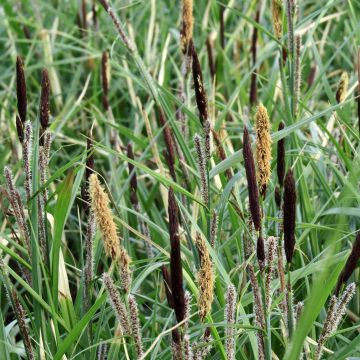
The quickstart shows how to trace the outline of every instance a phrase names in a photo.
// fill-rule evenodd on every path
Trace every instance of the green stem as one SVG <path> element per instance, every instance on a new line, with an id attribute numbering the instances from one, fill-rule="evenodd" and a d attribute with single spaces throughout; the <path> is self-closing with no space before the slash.
<path id="1" fill-rule="evenodd" d="M 293 306 L 292 291 L 291 283 L 290 270 L 290 265 L 288 262 L 287 267 L 288 278 L 287 291 L 287 297 L 288 317 L 288 324 L 289 338 L 291 338 L 293 334 L 294 326 Z"/>

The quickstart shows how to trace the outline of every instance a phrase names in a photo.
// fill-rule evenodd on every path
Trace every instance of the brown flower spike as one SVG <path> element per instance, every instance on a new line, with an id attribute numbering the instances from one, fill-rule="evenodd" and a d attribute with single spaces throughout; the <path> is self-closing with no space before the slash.
<path id="1" fill-rule="evenodd" d="M 291 263 L 294 251 L 295 243 L 295 227 L 296 205 L 296 195 L 295 182 L 292 171 L 293 170 L 289 169 L 286 175 L 284 184 L 283 207 L 283 221 L 284 241 L 286 258 L 288 263 Z"/>
<path id="2" fill-rule="evenodd" d="M 181 253 L 179 231 L 179 220 L 178 209 L 174 193 L 172 187 L 169 190 L 168 204 L 169 222 L 169 229 L 171 250 L 170 255 L 171 284 L 172 291 L 173 305 L 176 317 L 178 322 L 180 322 L 184 319 L 185 313 L 185 299 L 183 285 L 183 279 L 181 259 Z"/>
<path id="3" fill-rule="evenodd" d="M 243 137 L 243 154 L 246 174 L 248 185 L 249 201 L 250 211 L 255 230 L 259 232 L 261 225 L 261 219 L 259 201 L 258 187 L 257 185 L 256 178 L 255 165 L 251 147 L 249 134 L 247 129 L 245 126 Z"/>

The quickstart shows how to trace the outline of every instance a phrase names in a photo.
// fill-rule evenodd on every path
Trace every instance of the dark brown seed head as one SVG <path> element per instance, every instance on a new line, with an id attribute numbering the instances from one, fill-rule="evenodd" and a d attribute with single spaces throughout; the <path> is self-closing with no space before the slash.
<path id="1" fill-rule="evenodd" d="M 19 115 L 16 115 L 16 125 L 18 137 L 20 142 L 23 143 L 24 137 L 24 131 L 23 124 L 21 120 Z"/>
<path id="2" fill-rule="evenodd" d="M 339 295 L 340 290 L 342 285 L 346 283 L 357 266 L 357 264 L 360 258 L 360 232 L 358 232 L 356 238 L 356 239 L 351 252 L 343 269 L 339 276 L 336 287 L 335 292 L 336 295 Z"/>
<path id="3" fill-rule="evenodd" d="M 282 139 L 278 141 L 277 148 L 277 172 L 279 184 L 282 188 L 285 172 L 285 138 L 282 138 Z M 285 126 L 283 122 L 280 122 L 279 126 L 278 127 L 278 131 L 283 130 Z"/>
<path id="4" fill-rule="evenodd" d="M 17 101 L 18 113 L 21 121 L 24 126 L 25 120 L 26 122 L 27 106 L 26 85 L 25 75 L 23 62 L 20 56 L 17 56 L 16 69 L 17 91 Z"/>
<path id="5" fill-rule="evenodd" d="M 257 103 L 257 70 L 255 69 L 251 77 L 250 91 L 249 100 L 251 106 Z M 254 27 L 252 37 L 251 43 L 252 65 L 256 65 L 257 53 L 257 47 L 258 31 L 257 27 Z M 258 9 L 255 16 L 255 22 L 259 22 L 260 11 Z"/>
<path id="6" fill-rule="evenodd" d="M 109 80 L 110 74 L 109 59 L 109 55 L 107 50 L 105 50 L 102 55 L 101 69 L 102 77 L 102 86 L 103 90 L 102 103 L 105 110 L 106 112 L 109 108 L 109 100 L 108 96 L 109 90 Z"/>
<path id="7" fill-rule="evenodd" d="M 179 231 L 179 224 L 178 209 L 174 193 L 171 187 L 169 191 L 168 207 L 169 219 L 169 231 L 171 248 L 170 255 L 171 286 L 172 290 L 173 303 L 174 307 L 175 314 L 178 322 L 180 322 L 184 319 L 185 313 L 185 296 L 183 286 L 183 277 L 182 272 L 181 253 Z"/>
<path id="8" fill-rule="evenodd" d="M 260 235 L 259 234 L 257 241 L 257 257 L 260 269 L 262 271 L 264 270 L 265 260 L 265 249 L 263 237 Z"/>
<path id="9" fill-rule="evenodd" d="M 244 130 L 243 141 L 243 154 L 246 174 L 248 185 L 249 201 L 250 211 L 254 227 L 258 232 L 261 225 L 261 217 L 260 212 L 259 197 L 254 160 L 250 142 L 249 134 L 247 129 L 245 126 Z"/>
<path id="10" fill-rule="evenodd" d="M 296 195 L 295 182 L 292 171 L 293 170 L 289 169 L 286 175 L 284 184 L 283 207 L 283 218 L 284 238 L 284 242 L 286 258 L 288 263 L 291 263 L 294 251 L 295 243 L 295 227 L 296 205 Z"/>
<path id="11" fill-rule="evenodd" d="M 130 178 L 130 200 L 133 205 L 137 205 L 138 204 L 137 191 L 137 180 L 136 173 L 134 169 L 134 165 L 129 162 L 128 165 L 129 174 Z M 132 145 L 130 142 L 127 146 L 127 154 L 129 158 L 133 160 L 134 156 L 133 152 Z"/>
<path id="12" fill-rule="evenodd" d="M 49 117 L 50 111 L 49 107 L 50 93 L 50 83 L 48 71 L 45 68 L 42 73 L 41 89 L 40 108 L 40 122 L 43 129 L 44 130 L 48 128 L 49 124 Z"/>
<path id="13" fill-rule="evenodd" d="M 189 45 L 190 49 L 190 52 L 192 56 L 192 68 L 193 78 L 195 93 L 196 101 L 199 113 L 199 117 L 203 126 L 208 117 L 207 101 L 207 97 L 203 83 L 203 79 L 201 67 L 197 54 L 193 41 L 191 40 Z"/>

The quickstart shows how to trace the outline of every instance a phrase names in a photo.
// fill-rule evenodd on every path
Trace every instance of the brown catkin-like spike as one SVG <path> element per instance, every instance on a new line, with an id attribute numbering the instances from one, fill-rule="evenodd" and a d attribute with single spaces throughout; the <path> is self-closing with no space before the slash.
<path id="1" fill-rule="evenodd" d="M 301 66 L 300 61 L 301 39 L 301 35 L 296 35 L 295 38 L 295 71 L 294 92 L 294 116 L 296 116 L 298 111 L 300 95 L 301 79 Z"/>
<path id="2" fill-rule="evenodd" d="M 96 223 L 94 214 L 91 211 L 88 218 L 87 230 L 86 234 L 85 243 L 86 258 L 84 271 L 85 289 L 85 295 L 86 309 L 90 303 L 89 294 L 90 283 L 91 283 L 93 276 L 93 269 L 94 265 L 93 258 L 93 240 L 95 235 L 96 229 Z"/>
<path id="3" fill-rule="evenodd" d="M 182 27 L 180 32 L 181 40 L 181 47 L 184 54 L 187 51 L 188 47 L 193 35 L 193 25 L 194 21 L 193 14 L 193 0 L 182 0 Z"/>
<path id="4" fill-rule="evenodd" d="M 282 1 L 280 0 L 272 0 L 271 4 L 272 16 L 273 23 L 274 33 L 277 39 L 280 39 L 282 36 Z"/>
<path id="5" fill-rule="evenodd" d="M 271 304 L 271 283 L 272 277 L 274 270 L 274 260 L 276 255 L 277 249 L 277 238 L 270 236 L 268 239 L 268 249 L 266 259 L 266 264 L 267 268 L 265 278 L 265 301 L 266 307 L 269 311 Z"/>
<path id="6" fill-rule="evenodd" d="M 254 69 L 251 76 L 250 92 L 249 99 L 250 106 L 256 104 L 257 100 L 257 69 Z M 257 47 L 258 31 L 257 27 L 254 27 L 252 36 L 251 45 L 252 61 L 252 65 L 255 66 L 257 58 Z M 255 22 L 258 23 L 259 21 L 260 16 L 260 12 L 258 9 L 256 12 L 255 18 Z"/>
<path id="7" fill-rule="evenodd" d="M 25 77 L 24 66 L 23 62 L 20 56 L 17 56 L 16 66 L 16 70 L 17 92 L 17 105 L 19 117 L 21 121 L 21 122 L 24 126 L 25 120 L 26 122 L 27 106 L 26 83 Z"/>
<path id="8" fill-rule="evenodd" d="M 108 351 L 107 344 L 105 343 L 101 343 L 100 345 L 99 343 L 97 354 L 97 360 L 106 360 L 107 354 L 107 349 Z"/>
<path id="9" fill-rule="evenodd" d="M 213 300 L 214 280 L 214 276 L 212 264 L 210 256 L 204 238 L 197 232 L 196 239 L 196 243 L 199 254 L 200 262 L 200 268 L 197 275 L 197 279 L 199 284 L 199 299 L 198 297 L 199 314 L 200 320 L 203 321 L 207 314 L 211 311 L 211 307 Z"/>
<path id="10" fill-rule="evenodd" d="M 336 99 L 338 103 L 344 102 L 348 88 L 349 81 L 349 77 L 347 72 L 345 70 L 341 75 L 340 81 L 338 87 L 336 94 Z"/>
<path id="11" fill-rule="evenodd" d="M 89 180 L 90 176 L 94 171 L 94 156 L 93 149 L 92 130 L 90 130 L 89 135 L 87 139 L 87 157 L 86 161 L 85 178 L 85 183 L 82 189 L 82 193 L 83 207 L 85 214 L 88 214 L 90 208 L 91 198 L 90 200 L 89 187 Z"/>
<path id="12" fill-rule="evenodd" d="M 131 259 L 128 254 L 126 250 L 126 249 L 121 246 L 119 252 L 119 273 L 121 282 L 121 286 L 125 293 L 129 293 L 132 280 L 132 273 L 130 267 Z"/>
<path id="13" fill-rule="evenodd" d="M 237 295 L 235 287 L 231 283 L 227 289 L 225 297 L 226 302 L 225 311 L 225 319 L 226 324 L 225 331 L 225 349 L 228 360 L 235 360 L 235 330 L 234 326 L 235 322 L 235 317 L 236 303 Z"/>
<path id="14" fill-rule="evenodd" d="M 179 219 L 178 208 L 173 190 L 174 189 L 170 188 L 168 198 L 169 227 L 170 241 L 171 248 L 170 255 L 171 281 L 171 285 L 173 301 L 173 305 L 176 317 L 178 322 L 180 322 L 184 319 L 185 313 L 185 300 L 183 284 L 183 279 L 181 258 L 181 254 L 179 230 Z"/>
<path id="15" fill-rule="evenodd" d="M 287 21 L 288 41 L 288 51 L 292 57 L 294 54 L 294 29 L 293 25 L 294 7 L 294 0 L 286 0 L 286 11 Z"/>
<path id="16" fill-rule="evenodd" d="M 131 328 L 129 322 L 129 318 L 124 304 L 121 300 L 117 289 L 114 283 L 108 274 L 104 272 L 103 279 L 104 285 L 109 297 L 110 303 L 119 321 L 121 329 L 124 335 L 131 336 Z"/>
<path id="17" fill-rule="evenodd" d="M 256 123 L 256 148 L 257 170 L 257 179 L 260 193 L 264 199 L 266 192 L 266 188 L 271 176 L 271 167 L 270 163 L 271 159 L 271 144 L 272 144 L 270 132 L 270 126 L 269 117 L 266 109 L 261 103 L 257 109 L 255 118 L 256 118 L 255 125 Z"/>
<path id="18" fill-rule="evenodd" d="M 103 89 L 102 96 L 102 103 L 105 111 L 108 111 L 109 107 L 109 93 L 110 73 L 109 53 L 106 49 L 102 54 L 101 68 L 101 72 L 102 76 L 101 75 L 102 83 L 102 91 Z"/>
<path id="19" fill-rule="evenodd" d="M 192 296 L 190 292 L 186 291 L 185 292 L 185 318 L 186 320 L 183 325 L 184 331 L 185 331 L 188 329 L 189 325 L 189 321 L 191 314 L 191 308 Z"/>
<path id="20" fill-rule="evenodd" d="M 243 137 L 243 154 L 246 174 L 248 185 L 249 201 L 250 211 L 253 223 L 256 231 L 259 231 L 261 226 L 261 219 L 259 201 L 259 196 L 256 178 L 255 165 L 252 151 L 251 147 L 249 134 L 247 129 L 245 126 Z"/>
<path id="21" fill-rule="evenodd" d="M 205 122 L 208 118 L 207 97 L 206 92 L 204 87 L 203 78 L 201 67 L 195 47 L 192 40 L 190 42 L 190 51 L 192 58 L 192 70 L 196 101 L 199 113 L 200 122 L 204 126 Z"/>
<path id="22" fill-rule="evenodd" d="M 201 137 L 197 134 L 195 134 L 194 139 L 195 147 L 197 155 L 198 165 L 200 175 L 201 183 L 201 192 L 203 200 L 206 205 L 208 204 L 209 197 L 208 190 L 208 186 L 206 172 L 206 161 L 204 153 L 201 142 Z"/>
<path id="23" fill-rule="evenodd" d="M 119 254 L 120 247 L 119 246 L 120 243 L 117 235 L 115 223 L 113 219 L 113 215 L 109 206 L 109 198 L 107 194 L 102 187 L 98 178 L 96 174 L 92 174 L 89 179 L 89 189 L 91 201 L 91 207 L 96 219 L 97 224 L 102 233 L 105 252 L 107 256 L 112 258 L 112 260 L 116 260 Z"/>
<path id="24" fill-rule="evenodd" d="M 43 130 L 47 129 L 49 125 L 49 120 L 50 110 L 49 106 L 50 96 L 50 83 L 48 71 L 45 68 L 42 73 L 41 90 L 40 106 L 39 113 L 39 117 L 41 125 Z"/>
<path id="25" fill-rule="evenodd" d="M 4 176 L 7 184 L 9 195 L 10 202 L 14 212 L 14 214 L 20 230 L 20 232 L 25 242 L 28 252 L 29 256 L 31 256 L 31 250 L 30 233 L 26 222 L 25 215 L 24 206 L 21 200 L 20 194 L 19 193 L 15 186 L 13 176 L 10 168 L 6 167 L 4 169 Z"/>
<path id="26" fill-rule="evenodd" d="M 216 210 L 214 210 L 212 216 L 210 230 L 210 244 L 214 249 L 216 242 L 216 238 L 218 226 L 218 215 Z"/>
<path id="27" fill-rule="evenodd" d="M 353 272 L 356 268 L 358 261 L 360 258 L 360 230 L 357 234 L 352 250 L 343 269 L 338 278 L 337 284 L 335 290 L 335 294 L 338 295 L 340 291 L 342 285 L 345 284 L 350 277 Z"/>
<path id="28" fill-rule="evenodd" d="M 204 134 L 204 147 L 205 157 L 206 161 L 209 161 L 211 156 L 211 124 L 209 120 L 208 119 L 205 121 Z"/>
<path id="29" fill-rule="evenodd" d="M 338 301 L 335 315 L 334 319 L 334 323 L 332 328 L 330 333 L 334 333 L 337 329 L 339 324 L 346 312 L 346 307 L 354 295 L 355 293 L 356 287 L 355 283 L 350 283 L 345 289 L 342 295 Z"/>
<path id="30" fill-rule="evenodd" d="M 128 298 L 129 308 L 131 327 L 132 331 L 132 335 L 134 339 L 136 351 L 138 358 L 140 358 L 143 354 L 143 346 L 142 342 L 141 329 L 138 313 L 138 306 L 135 298 L 133 295 L 129 295 Z"/>
<path id="31" fill-rule="evenodd" d="M 21 304 L 16 292 L 13 288 L 11 295 L 13 300 L 14 310 L 17 320 L 20 331 L 24 342 L 24 347 L 27 354 L 28 359 L 31 360 L 35 360 L 35 356 L 34 355 L 30 336 L 29 329 L 26 323 L 26 314 L 24 309 Z"/>
<path id="32" fill-rule="evenodd" d="M 32 171 L 31 167 L 32 147 L 32 125 L 30 121 L 27 121 L 24 126 L 25 132 L 24 131 L 23 152 L 24 171 L 25 177 L 25 182 L 24 182 L 26 194 L 27 201 L 30 201 L 32 194 Z"/>
<path id="33" fill-rule="evenodd" d="M 282 187 L 285 174 L 285 138 L 283 138 L 278 141 L 277 146 L 277 173 L 279 185 Z M 278 127 L 278 131 L 280 131 L 284 129 L 285 128 L 285 124 L 281 121 Z"/>
<path id="34" fill-rule="evenodd" d="M 284 184 L 283 207 L 283 223 L 284 239 L 284 243 L 286 258 L 288 263 L 291 263 L 294 251 L 295 243 L 295 228 L 296 206 L 296 193 L 295 182 L 292 171 L 293 170 L 289 169 L 286 175 Z"/>

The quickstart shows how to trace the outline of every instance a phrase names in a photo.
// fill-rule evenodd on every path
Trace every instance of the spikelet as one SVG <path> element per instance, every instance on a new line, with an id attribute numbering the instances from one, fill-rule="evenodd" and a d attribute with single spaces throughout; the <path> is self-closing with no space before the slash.
<path id="1" fill-rule="evenodd" d="M 130 317 L 131 327 L 132 331 L 132 335 L 134 339 L 136 351 L 138 358 L 140 358 L 143 354 L 143 349 L 141 332 L 141 328 L 138 313 L 138 306 L 135 298 L 133 295 L 129 295 L 128 298 Z"/>
<path id="2" fill-rule="evenodd" d="M 298 111 L 300 95 L 301 79 L 301 67 L 300 60 L 301 40 L 301 35 L 296 35 L 295 38 L 295 71 L 294 92 L 294 116 L 296 117 Z"/>
<path id="3" fill-rule="evenodd" d="M 107 349 L 108 351 L 107 344 L 105 343 L 100 343 L 98 347 L 97 356 L 97 360 L 106 360 L 107 354 Z"/>
<path id="4" fill-rule="evenodd" d="M 185 320 L 183 327 L 185 332 L 188 329 L 190 316 L 191 314 L 191 308 L 192 296 L 190 292 L 186 291 L 185 292 L 185 316 L 186 322 Z"/>
<path id="5" fill-rule="evenodd" d="M 103 273 L 103 282 L 108 294 L 110 303 L 119 321 L 121 329 L 124 335 L 131 336 L 131 328 L 129 322 L 128 314 L 126 308 L 124 304 L 121 300 L 118 292 L 115 285 L 110 277 L 107 273 Z"/>
<path id="6" fill-rule="evenodd" d="M 94 212 L 90 212 L 88 219 L 87 230 L 86 234 L 85 243 L 86 258 L 84 270 L 85 290 L 85 295 L 86 309 L 90 301 L 89 296 L 89 289 L 93 276 L 93 266 L 94 268 L 93 259 L 93 240 L 96 230 L 96 226 L 95 217 L 93 213 Z"/>
<path id="7" fill-rule="evenodd" d="M 39 117 L 41 125 L 43 130 L 47 129 L 49 125 L 49 116 L 50 112 L 49 108 L 50 94 L 50 83 L 48 71 L 45 68 L 42 73 L 41 90 L 40 106 L 39 113 Z"/>
<path id="8" fill-rule="evenodd" d="M 184 319 L 185 315 L 185 298 L 183 286 L 183 279 L 181 257 L 181 253 L 179 231 L 179 219 L 178 208 L 173 190 L 170 187 L 168 197 L 169 228 L 171 250 L 170 253 L 171 282 L 172 295 L 173 301 L 173 305 L 177 321 L 180 322 Z"/>
<path id="9" fill-rule="evenodd" d="M 216 238 L 218 226 L 218 215 L 216 211 L 214 209 L 211 221 L 210 234 L 210 244 L 214 249 L 216 242 Z"/>
<path id="10" fill-rule="evenodd" d="M 132 273 L 130 269 L 130 266 L 131 260 L 126 250 L 121 246 L 119 250 L 119 273 L 121 282 L 121 286 L 125 293 L 129 293 L 132 280 Z"/>
<path id="11" fill-rule="evenodd" d="M 272 0 L 271 4 L 273 25 L 274 31 L 274 33 L 277 39 L 280 39 L 282 36 L 282 1 L 280 0 Z"/>
<path id="12" fill-rule="evenodd" d="M 193 0 L 182 0 L 182 28 L 180 33 L 181 37 L 181 47 L 183 52 L 185 53 L 188 49 L 189 43 L 192 38 L 193 34 L 193 25 L 194 21 L 193 14 Z"/>
<path id="13" fill-rule="evenodd" d="M 256 278 L 254 268 L 251 262 L 248 266 L 248 270 L 250 278 L 250 283 L 251 283 L 254 301 L 255 325 L 260 328 L 265 329 L 265 321 L 263 307 L 260 292 L 259 286 Z M 256 333 L 258 348 L 258 352 L 259 360 L 265 360 L 265 352 L 263 332 L 258 330 Z"/>
<path id="14" fill-rule="evenodd" d="M 199 254 L 200 260 L 200 268 L 197 275 L 197 279 L 199 284 L 199 295 L 198 299 L 199 315 L 201 321 L 203 321 L 207 314 L 211 311 L 211 307 L 213 300 L 214 278 L 213 269 L 211 259 L 204 238 L 197 232 L 196 239 L 196 243 Z"/>
<path id="15" fill-rule="evenodd" d="M 116 230 L 116 226 L 114 222 L 112 213 L 109 207 L 109 198 L 107 194 L 102 187 L 96 174 L 92 174 L 89 179 L 89 188 L 91 203 L 91 208 L 94 213 L 98 227 L 102 233 L 105 252 L 108 257 L 112 258 L 112 260 L 116 260 L 119 254 L 120 247 L 119 246 L 119 241 Z"/>
<path id="16" fill-rule="evenodd" d="M 346 307 L 355 293 L 355 284 L 351 283 L 345 290 L 343 294 L 339 300 L 334 294 L 331 298 L 328 307 L 327 315 L 324 323 L 322 332 L 318 340 L 318 344 L 315 353 L 314 359 L 317 360 L 321 359 L 323 348 L 327 340 L 336 330 L 346 311 Z"/>
<path id="17" fill-rule="evenodd" d="M 338 279 L 335 291 L 335 294 L 338 295 L 341 288 L 342 284 L 345 284 L 355 269 L 356 269 L 357 263 L 360 258 L 360 232 L 358 232 L 351 252 L 344 267 L 344 268 L 340 274 Z"/>
<path id="18" fill-rule="evenodd" d="M 29 329 L 26 323 L 26 314 L 24 309 L 20 302 L 15 289 L 12 289 L 11 294 L 11 296 L 13 300 L 13 309 L 16 316 L 21 335 L 23 339 L 25 351 L 26 351 L 27 357 L 30 360 L 35 360 L 35 356 L 34 355 L 30 336 Z"/>
<path id="19" fill-rule="evenodd" d="M 126 34 L 123 26 L 118 17 L 114 11 L 111 7 L 108 1 L 109 0 L 99 0 L 100 3 L 103 7 L 110 17 L 119 35 L 121 40 L 129 52 L 132 53 L 136 51 L 136 46 Z"/>
<path id="20" fill-rule="evenodd" d="M 270 236 L 268 239 L 268 249 L 266 259 L 266 263 L 267 269 L 265 277 L 265 302 L 267 310 L 269 310 L 271 305 L 271 283 L 272 277 L 274 270 L 274 260 L 276 255 L 277 245 L 277 238 Z"/>
<path id="21" fill-rule="evenodd" d="M 249 135 L 247 128 L 245 126 L 243 137 L 243 152 L 244 162 L 247 180 L 248 184 L 249 202 L 250 211 L 253 223 L 256 231 L 259 231 L 261 226 L 261 219 L 260 210 L 258 189 L 256 179 L 255 165 L 251 147 Z"/>
<path id="22" fill-rule="evenodd" d="M 231 283 L 227 289 L 225 297 L 226 303 L 224 321 L 226 322 L 225 333 L 225 349 L 228 360 L 235 360 L 235 328 L 233 327 L 235 323 L 235 317 L 236 303 L 237 295 L 235 287 Z"/>
<path id="23" fill-rule="evenodd" d="M 32 126 L 30 121 L 26 121 L 24 129 L 25 127 L 23 146 L 23 160 L 24 164 L 25 182 L 24 184 L 25 188 L 27 201 L 30 201 L 32 194 L 32 171 L 31 167 L 32 145 Z"/>
<path id="24" fill-rule="evenodd" d="M 285 138 L 283 138 L 278 141 L 277 146 L 277 173 L 279 185 L 282 187 L 285 174 Z M 278 131 L 280 131 L 284 129 L 286 125 L 282 122 L 281 121 L 278 127 Z"/>
<path id="25" fill-rule="evenodd" d="M 291 263 L 294 251 L 295 243 L 295 227 L 296 205 L 296 195 L 295 182 L 292 171 L 293 170 L 289 169 L 286 175 L 285 179 L 283 201 L 283 219 L 284 241 L 286 258 L 288 263 Z"/>
<path id="26" fill-rule="evenodd" d="M 338 103 L 344 102 L 348 88 L 349 81 L 349 77 L 347 72 L 345 70 L 341 75 L 340 81 L 338 87 L 336 94 L 336 99 Z"/>
<path id="27" fill-rule="evenodd" d="M 109 58 L 109 54 L 107 50 L 105 50 L 102 55 L 101 70 L 102 78 L 101 76 L 102 84 L 102 91 L 103 89 L 102 96 L 102 103 L 105 111 L 109 110 L 109 98 L 108 98 L 110 79 L 110 69 Z"/>
<path id="28" fill-rule="evenodd" d="M 19 118 L 22 125 L 24 125 L 26 120 L 27 108 L 26 82 L 25 78 L 24 65 L 22 60 L 20 56 L 17 56 L 16 67 L 16 72 L 17 94 L 17 103 Z"/>
<path id="29" fill-rule="evenodd" d="M 257 178 L 259 190 L 263 197 L 265 197 L 266 189 L 268 183 L 270 179 L 271 173 L 271 168 L 270 164 L 271 158 L 271 145 L 270 124 L 268 114 L 266 108 L 261 104 L 257 107 L 256 116 L 256 146 L 257 172 Z"/>
<path id="30" fill-rule="evenodd" d="M 193 360 L 193 354 L 192 349 L 190 343 L 190 339 L 189 335 L 186 334 L 184 337 L 183 341 L 184 345 L 184 359 L 187 360 Z"/>
<path id="31" fill-rule="evenodd" d="M 293 55 L 294 51 L 294 30 L 293 26 L 294 16 L 294 0 L 286 0 L 286 11 L 287 21 L 288 41 L 288 50 L 292 57 Z"/>
<path id="32" fill-rule="evenodd" d="M 19 227 L 21 235 L 24 240 L 25 245 L 28 251 L 29 256 L 31 256 L 31 250 L 30 233 L 27 224 L 25 216 L 24 206 L 21 199 L 19 192 L 16 188 L 11 170 L 7 166 L 4 169 L 4 176 L 7 184 L 10 202 L 13 210 L 14 211 L 14 215 Z"/>
<path id="33" fill-rule="evenodd" d="M 208 192 L 208 186 L 206 173 L 204 152 L 202 147 L 201 140 L 200 136 L 197 134 L 195 134 L 194 139 L 195 147 L 197 155 L 198 165 L 200 175 L 201 183 L 201 192 L 203 200 L 206 205 L 208 204 L 209 197 Z"/>
<path id="34" fill-rule="evenodd" d="M 347 305 L 351 300 L 355 293 L 356 288 L 355 283 L 350 283 L 345 289 L 341 297 L 338 301 L 336 310 L 334 318 L 334 323 L 331 329 L 331 333 L 333 334 L 337 329 L 340 322 L 345 314 Z"/>

